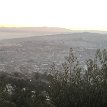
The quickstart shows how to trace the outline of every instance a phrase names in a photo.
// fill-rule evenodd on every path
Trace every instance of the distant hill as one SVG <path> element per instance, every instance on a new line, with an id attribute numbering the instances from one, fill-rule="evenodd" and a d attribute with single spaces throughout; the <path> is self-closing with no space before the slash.
<path id="1" fill-rule="evenodd" d="M 36 36 L 52 35 L 59 34 L 64 34 L 79 33 L 84 33 L 84 32 L 86 33 L 91 32 L 89 33 L 94 33 L 107 34 L 107 33 L 106 31 L 102 31 L 88 30 L 72 30 L 64 28 L 54 27 L 0 27 L 0 40 L 6 39 L 17 38 L 29 37 Z"/>
<path id="2" fill-rule="evenodd" d="M 53 27 L 21 27 L 17 28 L 13 27 L 0 27 L 0 40 L 3 39 L 15 38 L 19 38 L 23 37 L 21 38 L 26 37 L 37 36 L 41 36 L 51 34 L 55 34 L 66 33 L 70 33 L 71 31 L 71 30 L 63 28 Z"/>
<path id="3" fill-rule="evenodd" d="M 0 27 L 0 32 L 11 31 L 9 32 L 14 32 L 17 31 L 15 32 L 20 31 L 26 32 L 25 31 L 27 32 L 29 31 L 40 32 L 71 32 L 71 30 L 65 28 L 53 27 Z"/>

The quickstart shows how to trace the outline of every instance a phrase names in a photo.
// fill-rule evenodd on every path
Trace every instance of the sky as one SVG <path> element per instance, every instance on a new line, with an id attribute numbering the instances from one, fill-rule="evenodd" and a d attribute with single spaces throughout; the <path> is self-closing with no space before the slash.
<path id="1" fill-rule="evenodd" d="M 67 28 L 73 30 L 106 30 L 107 32 L 107 0 L 0 0 L 0 26 L 5 27 L 14 27 L 12 26 L 19 27 L 39 27 L 43 26 L 50 27 L 60 27 Z"/>

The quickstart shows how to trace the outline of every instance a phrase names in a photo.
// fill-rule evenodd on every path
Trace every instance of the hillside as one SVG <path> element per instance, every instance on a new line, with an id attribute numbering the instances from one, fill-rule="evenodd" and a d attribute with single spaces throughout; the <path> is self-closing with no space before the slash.
<path id="1" fill-rule="evenodd" d="M 28 37 L 35 36 L 39 36 L 53 34 L 67 33 L 71 32 L 71 30 L 63 28 L 53 27 L 18 27 L 20 28 L 16 27 L 17 28 L 13 27 L 0 27 L 0 40 L 4 39 L 17 38 Z"/>
<path id="2" fill-rule="evenodd" d="M 92 57 L 94 53 L 95 54 L 96 49 L 100 48 L 101 49 L 105 48 L 106 50 L 107 48 L 107 34 L 106 34 L 83 32 L 84 33 L 77 33 L 61 34 L 57 34 L 41 36 L 36 36 L 24 38 L 11 39 L 3 40 L 0 43 L 0 70 L 11 71 L 20 71 L 20 67 L 25 67 L 24 70 L 26 67 L 26 72 L 37 71 L 44 71 L 44 68 L 46 71 L 48 66 L 53 62 L 57 62 L 55 63 L 59 64 L 63 61 L 64 57 L 68 54 L 69 48 L 73 48 L 80 61 L 83 61 Z"/>

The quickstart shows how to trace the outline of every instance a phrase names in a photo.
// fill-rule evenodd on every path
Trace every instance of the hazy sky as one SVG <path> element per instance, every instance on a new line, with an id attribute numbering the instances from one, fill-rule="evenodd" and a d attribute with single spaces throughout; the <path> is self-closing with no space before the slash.
<path id="1" fill-rule="evenodd" d="M 0 25 L 3 26 L 15 25 L 16 26 L 42 26 L 61 27 L 73 29 L 86 30 L 90 29 L 91 30 L 107 30 L 107 0 L 0 0 Z"/>

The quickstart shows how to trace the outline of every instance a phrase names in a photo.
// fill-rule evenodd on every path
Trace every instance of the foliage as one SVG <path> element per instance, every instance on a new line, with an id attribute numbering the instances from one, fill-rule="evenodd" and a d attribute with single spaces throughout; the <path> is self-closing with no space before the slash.
<path id="1" fill-rule="evenodd" d="M 93 59 L 89 59 L 85 61 L 85 67 L 79 62 L 77 57 L 75 55 L 74 57 L 74 52 L 72 48 L 71 47 L 69 54 L 65 59 L 64 63 L 63 63 L 59 66 L 56 65 L 58 64 L 53 63 L 50 68 L 50 74 L 45 73 L 43 74 L 36 72 L 35 72 L 30 75 L 26 75 L 22 73 L 18 72 L 13 72 L 9 73 L 5 72 L 0 72 L 0 107 L 106 107 L 107 105 L 107 51 L 105 50 L 97 50 L 94 58 Z"/>
<path id="2" fill-rule="evenodd" d="M 107 51 L 105 50 L 97 50 L 96 54 L 94 59 L 90 59 L 86 61 L 86 68 L 80 66 L 80 65 L 76 57 L 74 56 L 73 51 L 74 50 L 70 49 L 69 56 L 65 58 L 65 62 L 62 65 L 62 69 L 59 70 L 59 72 L 57 68 L 54 64 L 52 71 L 56 73 L 54 74 L 53 72 L 49 77 L 50 84 L 49 87 L 49 93 L 50 99 L 56 107 L 95 107 L 103 107 L 107 106 L 107 67 Z M 57 72 L 57 73 L 55 72 L 56 70 Z"/>

